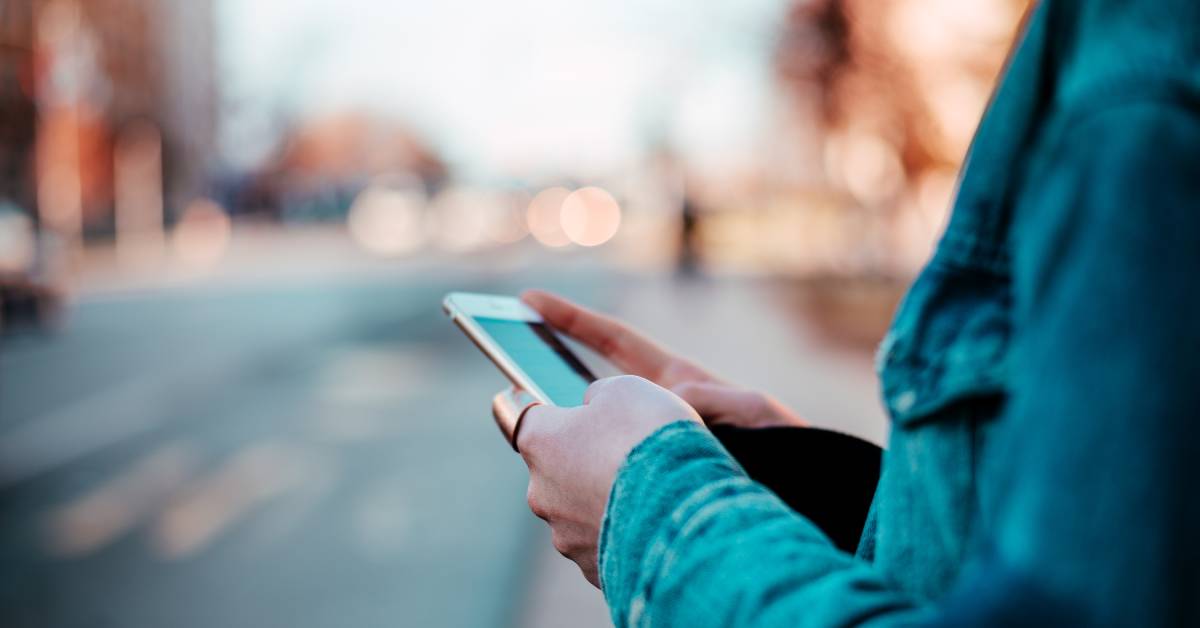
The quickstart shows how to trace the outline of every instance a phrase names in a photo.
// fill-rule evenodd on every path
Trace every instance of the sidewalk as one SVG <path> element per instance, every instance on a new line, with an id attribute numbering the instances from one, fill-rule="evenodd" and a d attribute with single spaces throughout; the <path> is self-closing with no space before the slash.
<path id="1" fill-rule="evenodd" d="M 878 399 L 870 352 L 837 348 L 819 336 L 814 329 L 781 306 L 768 283 L 756 280 L 718 279 L 676 282 L 665 277 L 630 281 L 616 303 L 592 303 L 624 319 L 672 349 L 699 362 L 730 381 L 771 393 L 815 425 L 840 430 L 881 444 L 886 437 L 887 423 Z M 548 532 L 543 527 L 525 610 L 517 625 L 529 628 L 575 627 L 585 628 L 611 626 L 601 594 L 584 581 L 575 565 L 558 555 L 550 545 Z"/>
<path id="2" fill-rule="evenodd" d="M 192 289 L 198 287 L 256 287 L 266 284 L 293 284 L 324 280 L 356 279 L 418 274 L 443 266 L 453 265 L 455 259 L 445 254 L 426 253 L 395 259 L 373 256 L 355 244 L 341 226 L 324 224 L 289 226 L 248 224 L 237 226 L 208 259 L 187 261 L 168 248 L 132 261 L 122 261 L 117 248 L 111 243 L 93 244 L 78 252 L 68 284 L 75 296 L 86 299 L 169 289 Z"/>

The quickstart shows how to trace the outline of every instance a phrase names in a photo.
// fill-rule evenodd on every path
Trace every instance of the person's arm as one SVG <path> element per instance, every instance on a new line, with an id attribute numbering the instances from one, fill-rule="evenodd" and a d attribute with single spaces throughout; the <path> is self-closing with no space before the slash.
<path id="1" fill-rule="evenodd" d="M 916 620 L 916 602 L 893 588 L 882 573 L 836 548 L 816 526 L 794 512 L 762 486 L 748 479 L 707 430 L 695 422 L 678 422 L 665 426 L 635 447 L 616 478 L 600 538 L 600 580 L 616 626 L 662 626 L 666 627 L 848 625 L 883 616 Z"/>
<path id="2" fill-rule="evenodd" d="M 834 549 L 816 528 L 745 477 L 701 425 L 679 422 L 660 429 L 636 447 L 617 475 L 607 506 L 599 557 L 601 582 L 617 626 L 770 626 L 943 623 L 961 625 L 1043 622 L 1186 626 L 1200 621 L 1195 592 L 1200 554 L 1200 501 L 1194 498 L 1200 471 L 1200 170 L 1200 124 L 1190 110 L 1155 104 L 1133 104 L 1107 110 L 1077 122 L 1042 152 L 1042 170 L 1030 177 L 1015 228 L 1013 375 L 1007 408 L 987 452 L 995 467 L 981 470 L 989 504 L 981 521 L 989 547 L 974 557 L 956 591 L 940 601 L 921 601 L 908 596 L 879 569 Z"/>

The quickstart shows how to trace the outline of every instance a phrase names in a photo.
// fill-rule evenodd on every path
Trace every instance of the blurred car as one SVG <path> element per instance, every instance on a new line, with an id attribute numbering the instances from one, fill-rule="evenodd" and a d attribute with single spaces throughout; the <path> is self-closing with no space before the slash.
<path id="1" fill-rule="evenodd" d="M 62 294 L 41 270 L 43 266 L 44 246 L 39 241 L 30 218 L 11 204 L 0 202 L 0 333 L 8 333 L 23 328 L 50 329 L 57 323 L 62 311 Z"/>

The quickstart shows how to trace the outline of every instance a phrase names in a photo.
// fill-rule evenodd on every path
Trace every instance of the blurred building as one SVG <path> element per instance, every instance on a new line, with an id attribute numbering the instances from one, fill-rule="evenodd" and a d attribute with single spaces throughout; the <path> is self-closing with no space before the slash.
<path id="1" fill-rule="evenodd" d="M 433 147 L 402 121 L 390 117 L 346 111 L 304 118 L 288 126 L 267 159 L 254 170 L 223 180 L 217 193 L 219 200 L 230 212 L 284 222 L 342 222 L 361 192 L 369 188 L 381 186 L 411 191 L 428 200 L 444 187 L 449 177 L 448 167 Z"/>
<path id="2" fill-rule="evenodd" d="M 753 168 L 737 176 L 698 178 L 690 187 L 700 206 L 695 237 L 703 266 L 713 269 L 780 274 L 807 279 L 854 278 L 905 284 L 928 257 L 946 220 L 958 171 L 1030 0 L 790 0 L 782 13 L 770 59 L 774 105 L 768 125 L 772 132 Z"/>
<path id="3" fill-rule="evenodd" d="M 215 84 L 212 0 L 0 0 L 3 59 L 0 69 L 0 107 L 4 110 L 0 156 L 0 193 L 13 197 L 25 210 L 37 216 L 41 225 L 69 238 L 160 231 L 175 211 L 202 191 L 213 151 L 217 96 Z"/>
<path id="4" fill-rule="evenodd" d="M 883 3 L 861 0 L 797 0 L 791 3 L 775 57 L 775 73 L 792 116 L 804 128 L 817 128 L 815 143 L 828 187 L 845 195 L 842 216 L 850 221 L 852 236 L 844 250 L 854 250 L 853 242 L 880 254 L 859 261 L 884 272 L 911 272 L 924 261 L 948 210 L 955 179 L 1029 0 L 899 0 Z"/>
<path id="5" fill-rule="evenodd" d="M 33 3 L 0 0 L 0 202 L 5 202 L 28 211 L 35 201 L 32 161 L 36 115 L 33 88 Z"/>

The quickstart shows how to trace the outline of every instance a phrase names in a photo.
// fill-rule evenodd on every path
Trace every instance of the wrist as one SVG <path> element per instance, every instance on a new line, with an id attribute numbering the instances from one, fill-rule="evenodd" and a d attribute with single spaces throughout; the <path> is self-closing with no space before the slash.
<path id="1" fill-rule="evenodd" d="M 707 459 L 716 465 L 705 465 L 718 474 L 742 474 L 740 467 L 728 455 L 703 424 L 693 419 L 683 419 L 661 426 L 633 447 L 616 473 L 608 498 L 598 540 L 598 557 L 601 586 L 611 604 L 617 603 L 633 584 L 629 577 L 636 572 L 640 556 L 671 512 L 686 496 L 709 480 L 709 473 L 691 475 L 682 469 L 691 463 Z M 608 584 L 611 579 L 613 588 L 611 598 Z"/>

